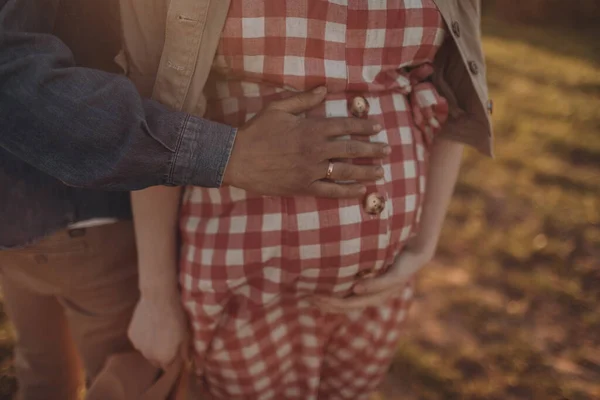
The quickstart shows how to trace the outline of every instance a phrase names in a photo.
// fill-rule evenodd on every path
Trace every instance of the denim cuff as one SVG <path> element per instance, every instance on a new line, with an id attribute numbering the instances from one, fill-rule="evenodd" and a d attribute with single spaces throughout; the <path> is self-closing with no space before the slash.
<path id="1" fill-rule="evenodd" d="M 191 185 L 212 188 L 221 186 L 223 178 L 238 130 L 227 125 L 188 115 L 183 122 L 168 181 L 170 185 L 178 186 Z"/>

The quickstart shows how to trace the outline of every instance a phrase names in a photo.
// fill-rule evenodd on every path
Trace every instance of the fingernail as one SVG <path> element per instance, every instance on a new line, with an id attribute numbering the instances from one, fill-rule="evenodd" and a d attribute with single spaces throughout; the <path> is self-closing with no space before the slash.
<path id="1" fill-rule="evenodd" d="M 436 129 L 440 128 L 440 124 L 437 120 L 437 119 L 432 117 L 431 119 L 430 117 L 429 123 L 432 127 Z"/>
<path id="2" fill-rule="evenodd" d="M 377 124 L 373 126 L 373 130 L 376 132 L 380 132 L 382 130 L 382 126 L 381 124 Z"/>
<path id="3" fill-rule="evenodd" d="M 391 147 L 389 146 L 387 146 L 383 148 L 383 153 L 386 155 L 390 155 L 392 151 Z"/>
<path id="4" fill-rule="evenodd" d="M 314 93 L 318 95 L 321 95 L 325 93 L 327 89 L 323 86 L 320 86 L 313 90 L 313 94 Z"/>

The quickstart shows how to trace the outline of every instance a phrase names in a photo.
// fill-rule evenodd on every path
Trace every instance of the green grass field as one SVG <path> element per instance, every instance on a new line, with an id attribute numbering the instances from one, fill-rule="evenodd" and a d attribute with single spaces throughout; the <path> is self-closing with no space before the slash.
<path id="1" fill-rule="evenodd" d="M 390 378 L 391 394 L 384 397 L 388 400 L 433 399 L 491 399 L 589 400 L 600 399 L 600 52 L 598 37 L 534 28 L 516 28 L 486 19 L 484 26 L 490 90 L 495 103 L 494 117 L 497 140 L 497 159 L 492 162 L 470 151 L 466 156 L 462 174 L 443 234 L 438 259 L 421 277 L 418 302 L 412 312 L 409 333 L 399 346 L 396 364 Z"/>
<path id="2" fill-rule="evenodd" d="M 600 400 L 600 49 L 597 37 L 537 28 L 516 28 L 486 19 L 484 27 L 490 89 L 495 102 L 496 160 L 488 160 L 471 151 L 466 156 L 462 174 L 443 234 L 438 259 L 421 276 L 418 300 L 411 314 L 412 319 L 408 334 L 399 345 L 398 355 L 382 398 L 388 400 L 437 399 L 486 400 L 539 399 Z M 15 386 L 11 363 L 12 335 L 6 318 L 2 312 L 0 335 L 0 400 L 10 399 Z"/>

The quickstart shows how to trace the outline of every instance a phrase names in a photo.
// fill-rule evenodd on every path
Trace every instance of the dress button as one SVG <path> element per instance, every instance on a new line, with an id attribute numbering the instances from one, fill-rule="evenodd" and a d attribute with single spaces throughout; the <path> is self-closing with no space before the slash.
<path id="1" fill-rule="evenodd" d="M 366 196 L 364 203 L 364 208 L 367 213 L 372 215 L 376 215 L 380 214 L 385 208 L 385 198 L 381 194 L 377 193 L 371 193 Z"/>
<path id="2" fill-rule="evenodd" d="M 365 269 L 367 270 L 362 270 L 358 272 L 355 276 L 356 280 L 361 280 L 373 278 L 377 275 L 376 271 L 372 269 Z"/>
<path id="3" fill-rule="evenodd" d="M 470 70 L 472 74 L 477 75 L 479 72 L 479 68 L 476 62 L 474 61 L 469 61 L 468 65 Z"/>
<path id="4" fill-rule="evenodd" d="M 363 117 L 367 115 L 370 107 L 368 101 L 364 97 L 360 96 L 356 96 L 351 100 L 350 105 L 350 111 L 352 115 L 359 118 Z"/>
<path id="5" fill-rule="evenodd" d="M 452 31 L 457 38 L 460 37 L 461 34 L 460 25 L 457 21 L 453 21 L 451 25 L 451 27 Z"/>

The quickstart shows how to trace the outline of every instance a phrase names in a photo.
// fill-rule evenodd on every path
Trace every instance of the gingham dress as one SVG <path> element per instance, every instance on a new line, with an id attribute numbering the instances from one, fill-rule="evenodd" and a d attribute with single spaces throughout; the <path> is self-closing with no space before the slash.
<path id="1" fill-rule="evenodd" d="M 342 315 L 327 315 L 309 303 L 310 295 L 347 296 L 363 270 L 381 274 L 393 261 L 409 237 L 415 233 L 424 192 L 427 152 L 424 132 L 414 126 L 407 93 L 411 89 L 407 68 L 431 62 L 445 35 L 442 18 L 432 0 L 233 0 L 214 64 L 209 93 L 208 118 L 236 126 L 242 125 L 271 101 L 324 84 L 329 93 L 323 105 L 309 112 L 307 116 L 350 117 L 348 104 L 356 95 L 366 98 L 370 106 L 368 118 L 379 121 L 385 129 L 371 140 L 390 143 L 393 154 L 383 162 L 385 177 L 368 189 L 385 197 L 385 211 L 375 216 L 366 213 L 360 200 L 267 197 L 232 187 L 213 189 L 191 187 L 186 190 L 182 209 L 181 226 L 183 243 L 181 273 L 183 300 L 193 325 L 198 372 L 203 374 L 209 395 L 222 399 L 364 399 L 377 386 L 389 365 L 412 294 L 412 285 L 398 290 L 398 297 L 379 307 Z"/>

